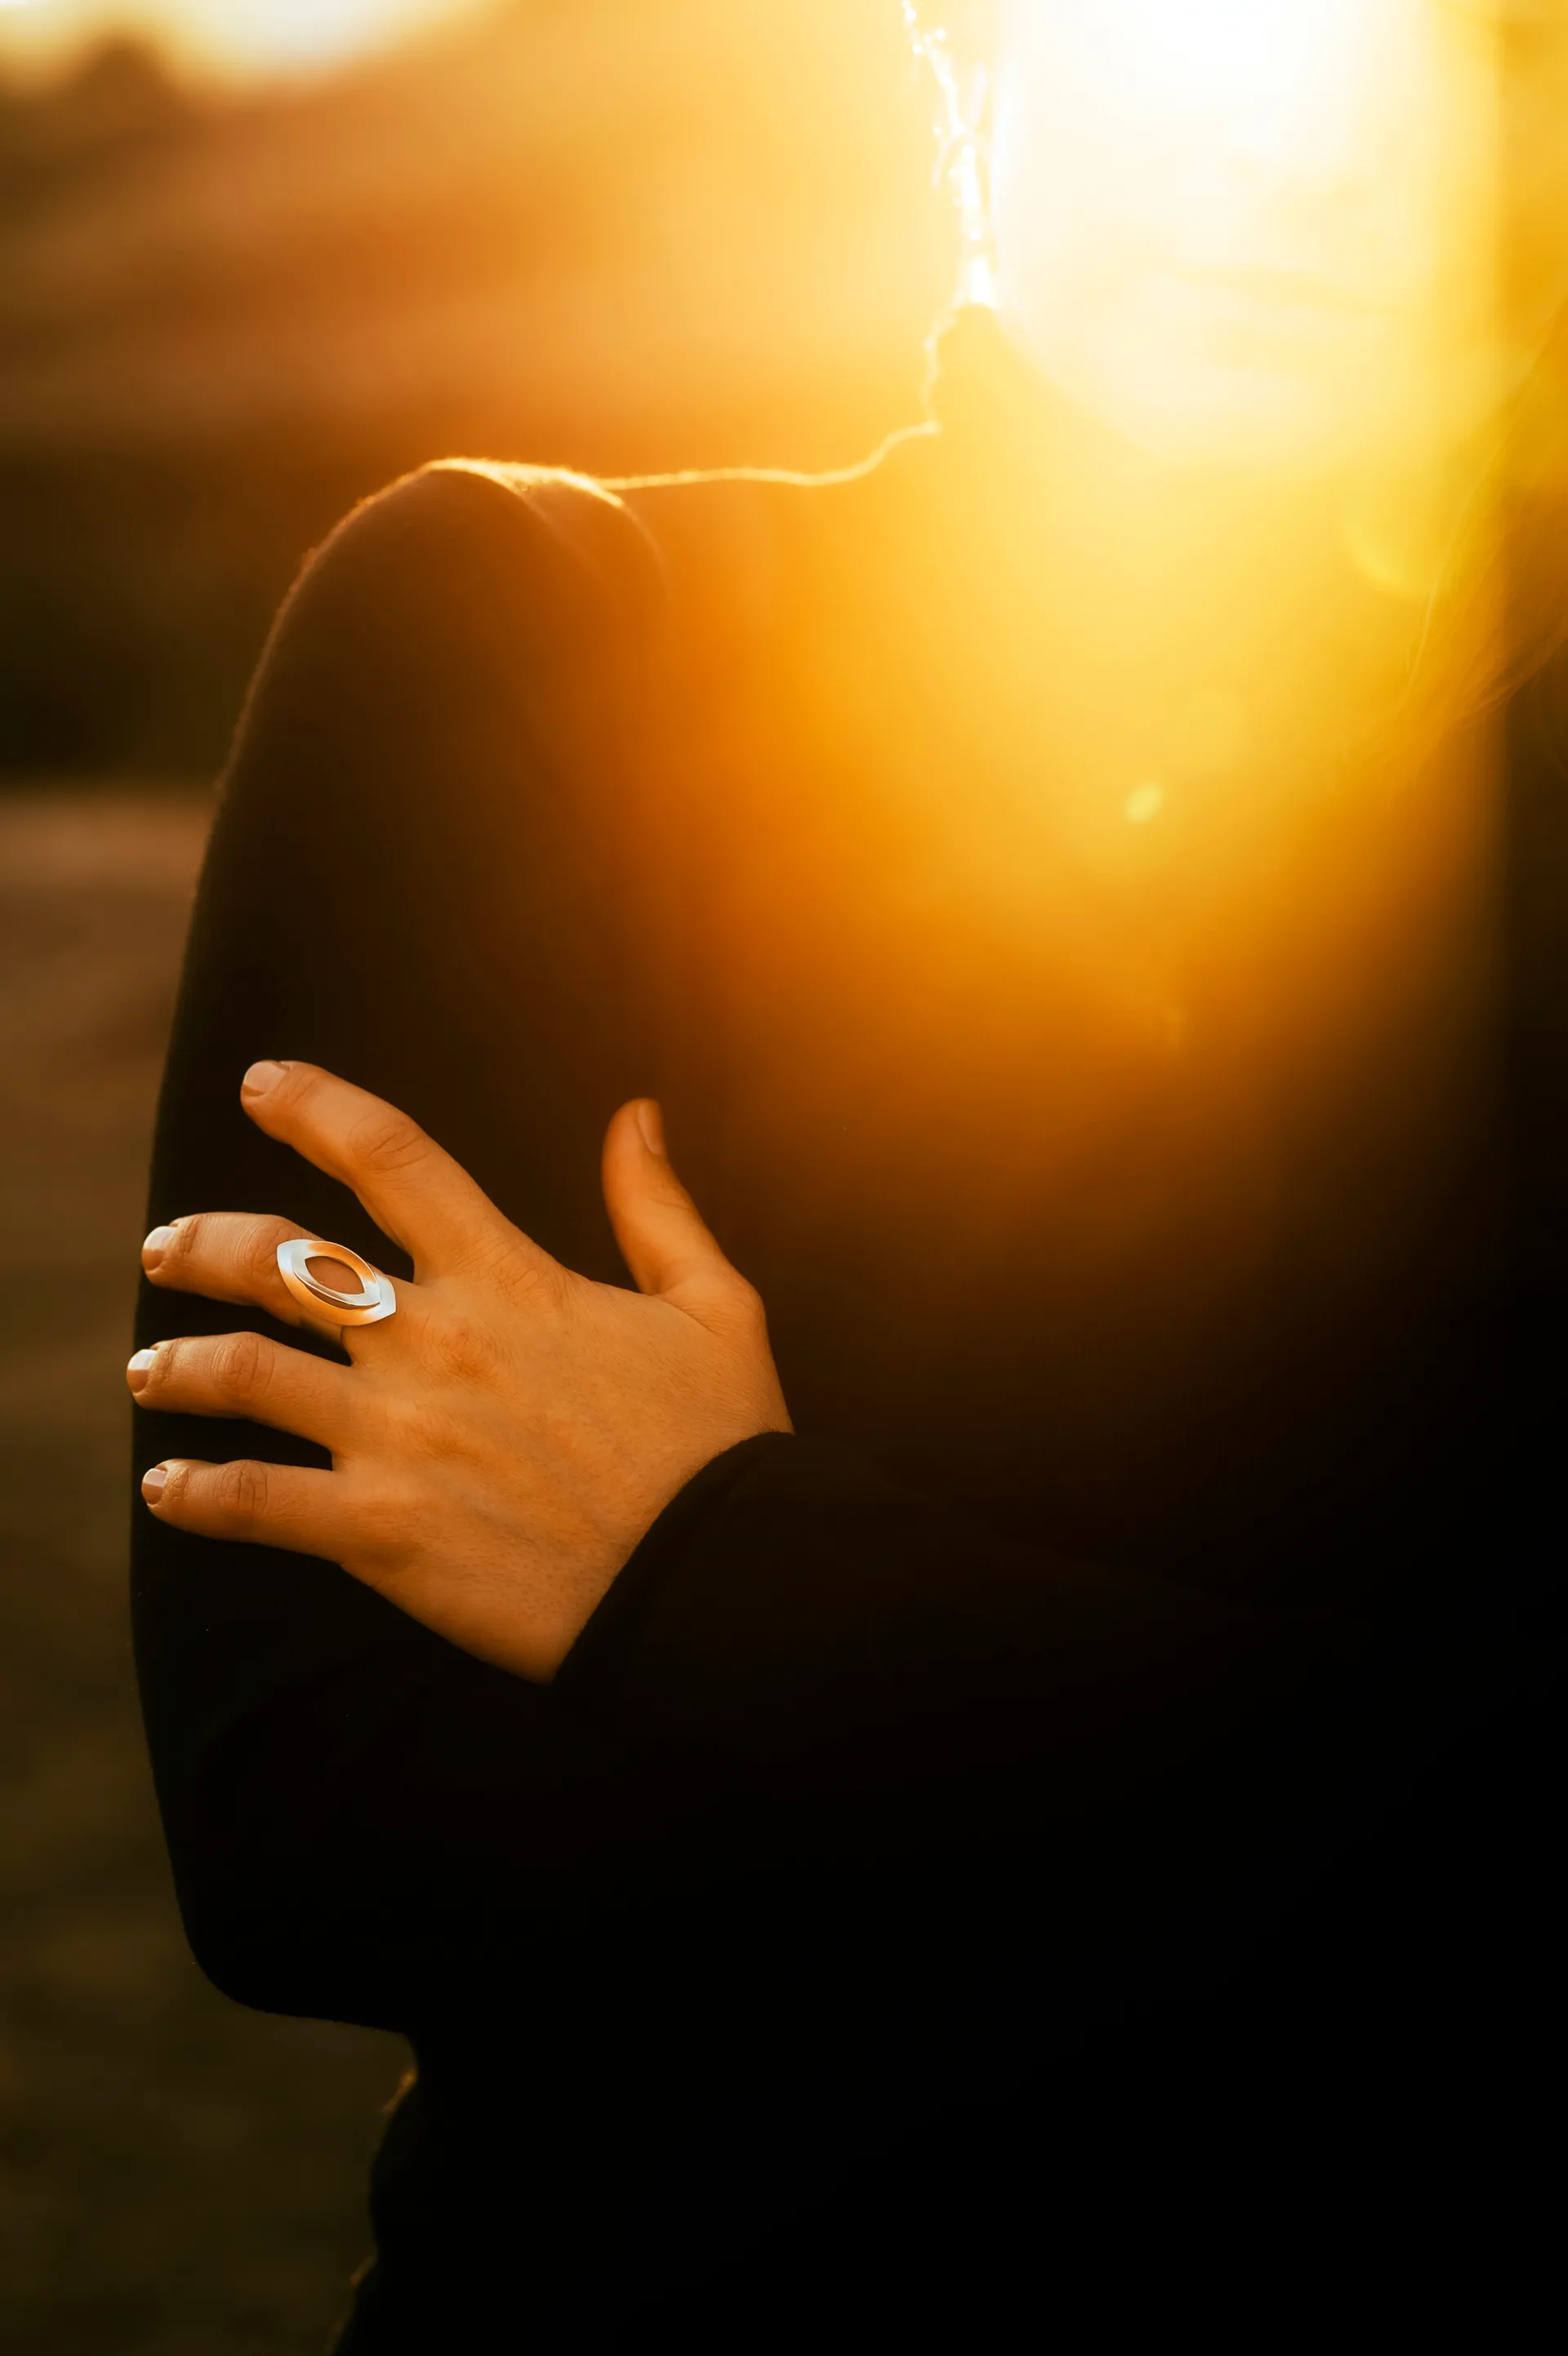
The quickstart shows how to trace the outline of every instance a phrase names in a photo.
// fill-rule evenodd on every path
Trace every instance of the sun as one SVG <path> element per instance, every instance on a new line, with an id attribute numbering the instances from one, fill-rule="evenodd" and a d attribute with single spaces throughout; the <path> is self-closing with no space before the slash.
<path id="1" fill-rule="evenodd" d="M 1248 112 L 1261 161 L 1273 143 L 1286 152 L 1293 142 L 1314 134 L 1314 117 L 1344 117 L 1356 107 L 1357 87 L 1370 65 L 1368 35 L 1377 16 L 1355 0 L 1121 0 L 1111 8 L 1079 1 L 1051 15 L 1057 39 L 1079 50 L 1079 65 L 1091 65 L 1101 80 L 1120 82 L 1125 107 L 1143 113 L 1148 136 L 1155 144 L 1174 122 Z"/>

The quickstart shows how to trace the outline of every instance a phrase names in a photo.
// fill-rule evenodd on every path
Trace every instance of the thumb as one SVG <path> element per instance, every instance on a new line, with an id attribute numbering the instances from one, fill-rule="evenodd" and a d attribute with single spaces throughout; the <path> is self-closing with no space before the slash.
<path id="1" fill-rule="evenodd" d="M 641 1099 L 622 1106 L 609 1123 L 603 1153 L 603 1184 L 606 1203 L 620 1250 L 641 1293 L 670 1298 L 676 1305 L 694 1310 L 705 1301 L 716 1302 L 740 1280 L 674 1173 L 665 1151 L 660 1110 L 651 1099 Z"/>

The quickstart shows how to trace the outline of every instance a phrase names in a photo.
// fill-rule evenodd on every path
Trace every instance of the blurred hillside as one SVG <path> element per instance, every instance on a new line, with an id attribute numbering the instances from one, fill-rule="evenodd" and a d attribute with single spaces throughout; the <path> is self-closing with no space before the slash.
<path id="1" fill-rule="evenodd" d="M 944 201 L 931 188 L 930 97 L 908 55 L 896 0 L 511 0 L 480 23 L 324 82 L 222 101 L 177 88 L 145 53 L 117 44 L 46 91 L 0 89 L 0 771 L 206 772 L 217 765 L 270 614 L 304 553 L 353 499 L 425 457 L 459 452 L 521 456 L 613 472 L 740 460 L 808 466 L 845 461 L 915 412 L 924 330 L 944 290 L 950 258 Z"/>

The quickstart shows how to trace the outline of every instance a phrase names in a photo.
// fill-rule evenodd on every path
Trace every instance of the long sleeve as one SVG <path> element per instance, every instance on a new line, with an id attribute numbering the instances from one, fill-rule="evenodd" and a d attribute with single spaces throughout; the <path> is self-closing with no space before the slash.
<path id="1" fill-rule="evenodd" d="M 1230 1740 L 1266 1727 L 1350 1665 L 1355 1632 L 1306 1612 L 1272 1613 L 1172 1582 L 1023 1543 L 883 1475 L 873 1464 L 830 1442 L 769 1434 L 729 1453 L 664 1515 L 568 1655 L 556 1687 L 607 1720 L 701 1759 L 708 1781 L 727 1780 L 771 1819 L 781 1849 L 853 1855 L 871 1838 L 883 1856 L 929 1857 L 948 1839 L 969 1852 L 1101 1826 Z"/>
<path id="2" fill-rule="evenodd" d="M 1277 1725 L 1335 1654 L 1326 1633 L 1110 1569 L 1081 1567 L 885 1482 L 870 1465 L 819 1441 L 754 1441 L 707 1469 L 651 1531 L 552 1689 L 533 1687 L 462 1655 L 332 1566 L 183 1537 L 138 1512 L 134 1623 L 146 1720 L 177 1886 L 196 1954 L 221 1987 L 252 2004 L 405 2028 L 596 1923 L 660 1925 L 803 1874 L 919 1877 L 1056 1843 L 1061 1860 L 1092 1844 L 1105 1877 L 1144 1871 L 1178 1790 Z M 236 1097 L 244 1065 L 267 1053 L 316 1059 L 406 1107 L 549 1250 L 592 1276 L 621 1274 L 598 1201 L 596 1154 L 605 1118 L 641 1085 L 614 855 L 615 719 L 649 561 L 636 524 L 587 487 L 446 469 L 418 477 L 361 511 L 315 562 L 281 618 L 244 719 L 199 902 L 162 1112 L 150 1209 L 156 1220 L 200 1207 L 274 1210 L 397 1268 L 353 1201 L 244 1121 Z M 169 1419 L 138 1426 L 138 1463 L 179 1452 L 311 1461 L 303 1444 L 254 1429 Z M 234 1311 L 146 1290 L 139 1339 L 232 1327 Z"/>
<path id="3" fill-rule="evenodd" d="M 603 1120 L 627 1094 L 619 980 L 590 797 L 612 755 L 599 726 L 617 620 L 648 593 L 647 556 L 635 525 L 593 491 L 559 481 L 435 469 L 361 509 L 313 562 L 280 618 L 243 719 L 199 896 L 160 1114 L 148 1212 L 155 1222 L 201 1207 L 274 1210 L 399 1268 L 401 1260 L 345 1192 L 259 1135 L 238 1109 L 238 1079 L 257 1055 L 303 1055 L 341 1071 L 413 1111 L 549 1248 L 590 1275 L 620 1275 L 596 1183 Z M 639 1787 L 619 1775 L 601 1729 L 585 1746 L 554 1698 L 456 1653 L 333 1567 L 267 1550 L 220 1546 L 163 1529 L 134 1507 L 134 1620 L 144 1711 L 178 1891 L 197 1956 L 222 1987 L 252 2004 L 398 2024 L 442 1958 L 415 1957 L 430 1880 L 460 1888 L 523 1872 L 542 1893 L 557 1873 L 589 1870 L 597 1841 L 635 1842 Z M 139 1418 L 136 1464 L 177 1452 L 319 1462 L 304 1443 L 249 1427 Z M 234 1310 L 143 1289 L 139 1342 L 244 1323 Z"/>

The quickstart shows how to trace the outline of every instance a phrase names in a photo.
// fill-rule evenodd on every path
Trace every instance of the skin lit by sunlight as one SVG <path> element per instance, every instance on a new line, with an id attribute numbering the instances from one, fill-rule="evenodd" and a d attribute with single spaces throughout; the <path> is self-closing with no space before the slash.
<path id="1" fill-rule="evenodd" d="M 476 0 L 0 0 L 0 62 L 48 64 L 91 40 L 125 31 L 155 41 L 188 64 L 233 75 L 306 69 L 376 48 L 422 26 L 471 11 Z"/>

